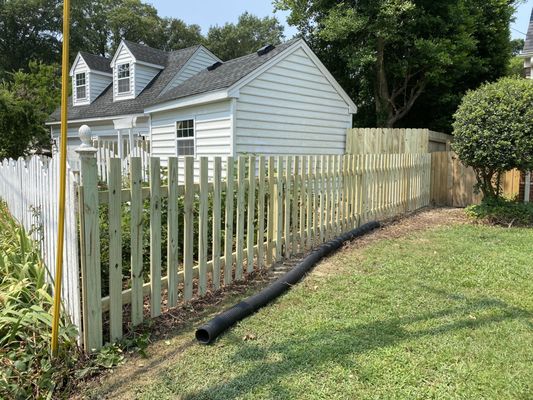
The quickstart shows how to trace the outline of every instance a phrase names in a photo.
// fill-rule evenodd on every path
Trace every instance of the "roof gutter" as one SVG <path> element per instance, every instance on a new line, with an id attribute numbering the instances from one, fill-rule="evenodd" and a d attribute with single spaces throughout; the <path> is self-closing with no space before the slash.
<path id="1" fill-rule="evenodd" d="M 92 122 L 99 121 L 105 121 L 118 119 L 125 118 L 136 117 L 134 118 L 144 117 L 148 117 L 148 115 L 146 114 L 127 114 L 123 115 L 120 115 L 104 117 L 84 118 L 86 119 L 69 120 L 67 124 L 76 123 Z M 60 125 L 62 123 L 59 121 L 48 121 L 44 124 L 48 126 L 56 125 Z"/>
<path id="2" fill-rule="evenodd" d="M 168 101 L 158 104 L 147 107 L 143 110 L 145 114 L 170 110 L 192 106 L 196 105 L 203 104 L 211 103 L 237 97 L 239 96 L 237 95 L 230 96 L 228 90 L 224 89 L 225 90 L 214 91 L 208 92 Z"/>

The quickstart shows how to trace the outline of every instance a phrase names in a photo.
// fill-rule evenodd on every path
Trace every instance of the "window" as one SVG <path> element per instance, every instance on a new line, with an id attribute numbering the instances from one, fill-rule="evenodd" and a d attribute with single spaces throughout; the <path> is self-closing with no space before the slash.
<path id="1" fill-rule="evenodd" d="M 188 120 L 184 120 L 176 122 L 177 146 L 177 156 L 186 156 L 190 155 L 194 156 L 195 152 L 194 135 L 194 120 L 190 119 Z"/>
<path id="2" fill-rule="evenodd" d="M 78 100 L 85 99 L 87 95 L 86 82 L 86 74 L 84 73 L 79 73 L 75 76 L 76 98 Z"/>
<path id="3" fill-rule="evenodd" d="M 130 65 L 131 64 L 127 63 L 126 64 L 122 64 L 118 65 L 117 75 L 118 81 L 118 93 L 126 93 L 130 92 Z"/>

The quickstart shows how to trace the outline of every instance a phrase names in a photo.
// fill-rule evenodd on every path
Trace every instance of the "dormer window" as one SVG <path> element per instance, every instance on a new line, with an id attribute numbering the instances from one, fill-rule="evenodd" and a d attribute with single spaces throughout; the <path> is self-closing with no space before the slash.
<path id="1" fill-rule="evenodd" d="M 84 73 L 79 73 L 75 75 L 76 95 L 77 100 L 82 100 L 87 98 L 87 93 L 86 74 Z"/>
<path id="2" fill-rule="evenodd" d="M 118 83 L 118 93 L 129 93 L 130 91 L 130 64 L 128 63 L 124 63 L 126 64 L 122 64 L 118 65 L 118 77 L 117 75 Z"/>

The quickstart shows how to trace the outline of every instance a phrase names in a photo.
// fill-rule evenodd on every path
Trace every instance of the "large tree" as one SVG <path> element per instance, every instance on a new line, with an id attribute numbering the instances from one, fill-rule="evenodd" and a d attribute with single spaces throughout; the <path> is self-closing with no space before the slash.
<path id="1" fill-rule="evenodd" d="M 50 144 L 50 138 L 49 131 L 45 128 L 44 123 L 49 114 L 53 111 L 59 102 L 60 92 L 60 77 L 58 65 L 47 65 L 35 62 L 29 62 L 29 72 L 18 71 L 14 73 L 11 80 L 0 85 L 0 159 L 7 157 L 15 158 L 25 155 L 32 149 L 48 148 Z"/>
<path id="2" fill-rule="evenodd" d="M 6 73 L 28 68 L 28 61 L 34 59 L 48 63 L 58 61 L 61 45 L 58 34 L 61 22 L 61 0 L 0 0 L 0 80 L 6 77 Z"/>
<path id="3" fill-rule="evenodd" d="M 513 11 L 512 1 L 494 0 L 450 0 L 444 1 L 422 0 L 354 0 L 348 1 L 320 0 L 275 0 L 276 8 L 290 10 L 289 22 L 296 26 L 360 106 L 360 113 L 357 117 L 357 123 L 364 125 L 371 123 L 381 126 L 400 126 L 407 120 L 414 126 L 419 126 L 421 121 L 428 127 L 428 116 L 448 127 L 454 110 L 460 100 L 460 93 L 477 86 L 483 81 L 496 78 L 505 72 L 511 49 L 509 41 L 509 24 Z M 425 107 L 417 108 L 423 102 Z"/>
<path id="4" fill-rule="evenodd" d="M 237 24 L 227 23 L 223 26 L 212 26 L 209 30 L 207 36 L 207 46 L 219 57 L 224 60 L 227 60 L 251 53 L 266 44 L 279 44 L 284 38 L 283 32 L 284 28 L 275 17 L 268 17 L 260 18 L 246 12 L 238 18 Z"/>

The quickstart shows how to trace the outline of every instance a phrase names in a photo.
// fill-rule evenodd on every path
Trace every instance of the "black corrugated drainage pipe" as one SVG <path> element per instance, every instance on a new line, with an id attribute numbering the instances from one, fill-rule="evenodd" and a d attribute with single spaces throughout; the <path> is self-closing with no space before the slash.
<path id="1" fill-rule="evenodd" d="M 340 248 L 344 242 L 348 241 L 365 234 L 379 227 L 380 223 L 375 221 L 367 223 L 336 238 L 323 244 L 313 251 L 291 270 L 285 274 L 259 293 L 244 300 L 214 318 L 196 330 L 196 339 L 203 344 L 208 344 L 213 342 L 218 336 L 237 322 L 252 314 L 254 312 L 282 294 L 295 284 L 302 279 L 304 275 L 322 259 Z"/>

